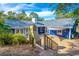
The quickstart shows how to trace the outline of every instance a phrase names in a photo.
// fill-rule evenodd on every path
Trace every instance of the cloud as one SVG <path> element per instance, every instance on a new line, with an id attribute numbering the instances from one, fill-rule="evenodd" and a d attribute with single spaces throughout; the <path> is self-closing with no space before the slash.
<path id="1" fill-rule="evenodd" d="M 24 10 L 29 17 L 30 12 L 34 12 L 33 11 L 37 13 L 40 17 L 42 17 L 46 19 L 51 19 L 55 17 L 53 16 L 55 12 L 56 11 L 52 11 L 52 13 L 49 9 L 51 8 L 45 8 L 47 7 L 43 8 L 39 7 L 41 6 L 36 6 L 36 4 L 34 4 L 30 3 L 32 4 L 20 3 L 14 4 L 16 3 L 12 4 L 0 4 L 0 10 L 6 11 L 4 12 L 7 13 L 9 11 L 13 11 L 18 12 Z M 39 11 L 39 12 L 38 13 L 38 11 Z"/>
<path id="2" fill-rule="evenodd" d="M 55 11 L 50 12 L 52 11 L 42 11 L 40 12 L 36 12 L 40 17 L 49 16 L 54 15 Z"/>
<path id="3" fill-rule="evenodd" d="M 15 5 L 14 3 L 15 7 L 11 7 L 10 5 L 12 4 L 0 4 L 0 10 L 2 10 L 6 12 L 9 11 L 16 11 L 17 12 L 18 11 L 30 9 L 35 8 L 34 4 L 25 4 L 21 3 L 23 4 L 19 4 Z"/>
<path id="4" fill-rule="evenodd" d="M 55 9 L 54 11 L 50 12 L 52 11 L 46 11 L 36 12 L 39 16 L 44 18 L 45 20 L 54 19 L 55 19 Z"/>

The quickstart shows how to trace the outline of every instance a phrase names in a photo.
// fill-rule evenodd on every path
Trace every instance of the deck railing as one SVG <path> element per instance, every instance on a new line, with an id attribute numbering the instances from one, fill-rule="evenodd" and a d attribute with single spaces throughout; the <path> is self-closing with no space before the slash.
<path id="1" fill-rule="evenodd" d="M 45 34 L 44 39 L 44 49 L 51 49 L 57 52 L 58 50 L 58 44 L 54 41 L 52 40 L 55 38 L 51 38 L 47 36 L 49 35 Z"/>

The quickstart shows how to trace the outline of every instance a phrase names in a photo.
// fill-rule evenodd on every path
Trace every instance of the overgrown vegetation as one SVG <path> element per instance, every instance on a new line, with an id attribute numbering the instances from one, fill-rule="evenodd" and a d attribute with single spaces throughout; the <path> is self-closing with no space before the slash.
<path id="1" fill-rule="evenodd" d="M 18 34 L 14 34 L 13 37 L 13 44 L 24 44 L 29 42 L 26 37 L 19 33 Z"/>
<path id="2" fill-rule="evenodd" d="M 25 38 L 26 37 L 21 34 L 12 34 L 8 33 L 10 34 L 0 34 L 0 45 L 11 45 L 20 44 L 24 44 L 28 43 L 28 40 Z"/>
<path id="3" fill-rule="evenodd" d="M 32 44 L 32 47 L 34 47 L 34 38 L 30 32 L 29 36 L 29 40 L 30 42 L 28 43 Z"/>

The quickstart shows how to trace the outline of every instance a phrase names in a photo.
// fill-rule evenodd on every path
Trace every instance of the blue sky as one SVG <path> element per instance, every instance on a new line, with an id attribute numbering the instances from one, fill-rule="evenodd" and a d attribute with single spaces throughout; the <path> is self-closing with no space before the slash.
<path id="1" fill-rule="evenodd" d="M 24 11 L 29 15 L 30 12 L 35 12 L 41 17 L 45 18 L 46 20 L 49 19 L 54 19 L 56 15 L 55 16 L 55 11 L 58 6 L 58 4 L 56 3 L 52 4 L 52 6 L 49 5 L 51 4 L 45 3 L 10 3 L 8 4 L 0 4 L 0 10 L 5 11 L 5 13 L 9 11 L 12 11 L 19 12 L 23 10 Z M 78 7 L 79 7 L 79 3 L 77 6 L 67 7 L 69 10 L 73 10 Z M 53 9 L 52 13 L 51 10 L 51 9 Z"/>
<path id="2" fill-rule="evenodd" d="M 8 11 L 13 10 L 11 11 L 19 12 L 23 10 L 24 11 L 29 15 L 30 12 L 36 12 L 39 16 L 44 18 L 47 19 L 54 19 L 55 15 L 54 14 L 55 11 L 51 12 L 51 7 L 54 7 L 54 10 L 57 6 L 57 4 L 53 4 L 53 6 L 49 7 L 51 6 L 47 3 L 34 3 L 36 4 L 32 3 L 34 4 L 30 3 L 10 3 L 8 4 L 0 4 L 0 10 L 5 11 L 5 13 Z"/>

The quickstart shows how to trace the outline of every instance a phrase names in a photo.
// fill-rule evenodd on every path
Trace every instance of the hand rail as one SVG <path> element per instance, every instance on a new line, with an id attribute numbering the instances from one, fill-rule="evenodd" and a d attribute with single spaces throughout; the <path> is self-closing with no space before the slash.
<path id="1" fill-rule="evenodd" d="M 44 39 L 45 46 L 44 44 L 45 47 L 43 48 L 48 49 L 52 49 L 56 51 L 58 51 L 58 45 L 54 40 L 53 42 L 52 38 L 48 37 L 47 34 L 45 34 Z"/>

